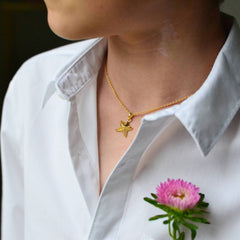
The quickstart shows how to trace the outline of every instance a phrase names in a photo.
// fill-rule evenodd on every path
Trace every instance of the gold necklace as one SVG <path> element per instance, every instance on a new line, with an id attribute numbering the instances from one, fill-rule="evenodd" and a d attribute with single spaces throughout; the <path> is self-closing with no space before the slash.
<path id="1" fill-rule="evenodd" d="M 105 74 L 107 81 L 109 84 L 112 90 L 114 95 L 120 104 L 125 110 L 128 114 L 128 118 L 126 122 L 120 121 L 120 127 L 115 130 L 118 132 L 122 132 L 125 137 L 129 136 L 128 135 L 128 132 L 133 130 L 133 129 L 130 125 L 130 124 L 135 116 L 143 115 L 149 113 L 166 108 L 175 104 L 180 103 L 190 97 L 191 95 L 186 96 L 182 98 L 176 100 L 160 106 L 156 108 L 154 108 L 147 110 L 139 112 L 134 113 L 130 112 L 120 99 L 113 86 L 110 80 L 107 69 L 107 62 L 106 60 L 104 65 L 105 73 Z"/>

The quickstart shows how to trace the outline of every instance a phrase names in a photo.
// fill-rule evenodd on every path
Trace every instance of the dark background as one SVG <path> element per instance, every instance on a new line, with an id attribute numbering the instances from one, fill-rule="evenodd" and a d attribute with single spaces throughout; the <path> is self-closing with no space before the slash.
<path id="1" fill-rule="evenodd" d="M 9 82 L 12 78 L 17 70 L 25 60 L 41 52 L 46 51 L 72 42 L 61 39 L 54 35 L 49 28 L 47 22 L 47 14 L 45 6 L 42 0 L 0 0 L 0 116 L 1 116 L 3 101 Z M 1 198 L 1 163 L 0 165 L 0 200 Z M 0 236 L 1 234 L 1 227 L 0 229 Z M 1 214 L 1 207 L 0 212 Z"/>
<path id="2" fill-rule="evenodd" d="M 0 102 L 2 107 L 3 98 L 9 82 L 17 70 L 25 60 L 38 53 L 69 43 L 71 43 L 54 35 L 49 28 L 47 22 L 47 15 L 45 7 L 42 0 L 24 0 L 26 1 L 18 0 L 0 0 L 0 77 Z"/>

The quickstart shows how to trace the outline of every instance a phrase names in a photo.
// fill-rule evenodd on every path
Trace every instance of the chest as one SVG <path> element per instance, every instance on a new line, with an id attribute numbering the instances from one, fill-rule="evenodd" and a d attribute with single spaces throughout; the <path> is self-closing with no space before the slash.
<path id="1" fill-rule="evenodd" d="M 86 240 L 112 239 L 123 240 L 133 239 L 148 240 L 155 240 L 168 239 L 168 230 L 161 220 L 149 223 L 148 218 L 163 213 L 146 202 L 142 199 L 155 192 L 156 185 L 170 178 L 176 179 L 180 178 L 191 182 L 199 187 L 201 192 L 205 194 L 206 201 L 210 203 L 209 210 L 209 226 L 199 225 L 197 240 L 224 240 L 228 239 L 238 240 L 240 224 L 240 192 L 239 187 L 240 151 L 239 145 L 240 133 L 235 126 L 227 131 L 208 156 L 204 157 L 190 135 L 180 123 L 176 121 L 168 125 L 161 119 L 153 123 L 144 123 L 139 130 L 138 135 L 133 142 L 129 141 L 122 153 L 118 153 L 121 159 L 116 160 L 117 165 L 105 183 L 104 188 L 99 198 L 99 183 L 97 162 L 92 161 L 89 145 L 84 144 L 77 128 L 78 122 L 74 115 L 75 109 L 73 109 L 68 120 L 66 116 L 68 111 L 62 111 L 62 108 L 57 108 L 53 98 L 46 107 L 53 107 L 47 110 L 47 114 L 40 114 L 33 125 L 38 127 L 33 130 L 29 128 L 24 143 L 24 148 L 28 150 L 24 152 L 24 164 L 25 218 L 26 240 L 37 239 L 59 239 L 66 240 L 71 239 L 76 240 L 80 238 Z M 117 119 L 117 127 L 114 123 L 111 131 L 118 127 L 119 119 Z M 48 135 L 43 133 L 48 129 Z M 116 134 L 119 138 L 124 136 Z M 41 232 L 38 231 L 41 225 Z"/>
<path id="2" fill-rule="evenodd" d="M 112 119 L 112 121 L 108 121 L 107 125 L 105 121 L 106 117 L 102 115 L 99 115 L 98 122 L 98 148 L 99 158 L 98 156 L 99 162 L 99 170 L 100 192 L 103 187 L 111 173 L 130 146 L 134 139 L 136 135 L 141 122 L 141 118 L 135 118 L 131 125 L 132 130 L 128 132 L 125 136 L 123 131 L 117 132 L 116 129 L 122 128 L 119 117 L 115 116 Z"/>
<path id="3" fill-rule="evenodd" d="M 210 203 L 208 220 L 212 223 L 208 226 L 199 225 L 197 240 L 231 239 L 237 240 L 240 223 L 240 207 L 239 172 L 240 166 L 238 140 L 231 140 L 231 134 L 225 136 L 217 145 L 208 157 L 203 157 L 193 140 L 181 125 L 172 125 L 163 132 L 149 139 L 151 129 L 142 127 L 136 139 L 110 176 L 100 197 L 94 202 L 95 195 L 97 187 L 94 183 L 94 176 L 84 159 L 84 154 L 79 159 L 76 152 L 72 152 L 71 157 L 68 155 L 67 136 L 59 135 L 57 139 L 55 134 L 59 133 L 59 124 L 52 123 L 48 136 L 34 132 L 34 136 L 29 136 L 28 151 L 25 156 L 25 187 L 26 225 L 27 239 L 63 239 L 63 240 L 80 238 L 85 240 L 112 239 L 126 240 L 130 239 L 151 240 L 169 239 L 167 227 L 161 221 L 149 222 L 149 218 L 162 212 L 142 200 L 155 191 L 156 186 L 168 178 L 183 179 L 200 187 L 200 191 L 206 195 L 206 201 Z M 69 149 L 74 149 L 74 142 L 70 142 Z M 48 118 L 44 127 L 52 121 Z M 70 163 L 74 161 L 74 172 Z M 39 143 L 44 143 L 39 150 Z M 232 151 L 225 152 L 226 147 Z M 153 133 L 158 130 L 154 126 Z M 39 124 L 39 131 L 41 131 L 41 124 Z M 38 226 L 42 229 L 40 234 Z M 188 234 L 186 239 L 191 239 Z M 226 219 L 232 223 L 229 225 Z"/>

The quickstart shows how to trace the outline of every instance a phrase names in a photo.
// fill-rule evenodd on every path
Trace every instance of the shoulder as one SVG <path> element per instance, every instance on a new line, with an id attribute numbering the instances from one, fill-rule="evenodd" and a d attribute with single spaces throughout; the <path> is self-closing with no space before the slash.
<path id="1" fill-rule="evenodd" d="M 15 88 L 14 92 L 21 91 L 21 95 L 28 92 L 37 90 L 39 95 L 41 91 L 45 91 L 48 84 L 54 81 L 59 72 L 61 72 L 68 68 L 75 61 L 80 57 L 85 54 L 98 39 L 89 39 L 64 46 L 48 51 L 39 54 L 27 60 L 20 68 L 15 75 L 10 84 L 10 88 Z"/>
<path id="2" fill-rule="evenodd" d="M 18 109 L 19 114 L 23 114 L 30 109 L 36 109 L 33 111 L 37 111 L 41 106 L 45 95 L 48 90 L 49 84 L 54 82 L 58 74 L 68 68 L 74 62 L 87 52 L 91 47 L 99 39 L 91 39 L 74 43 L 41 53 L 31 58 L 24 63 L 19 69 L 15 75 L 10 83 L 7 93 L 5 97 L 4 106 L 5 111 L 8 111 L 9 107 L 8 101 Z"/>
<path id="3" fill-rule="evenodd" d="M 64 46 L 48 51 L 39 54 L 31 58 L 24 63 L 20 68 L 14 77 L 13 81 L 17 81 L 17 79 L 27 82 L 26 78 L 31 78 L 31 82 L 38 82 L 39 78 L 44 82 L 52 81 L 56 75 L 60 71 L 64 68 L 69 66 L 74 60 L 85 53 L 98 39 L 89 39 L 91 40 L 86 40 Z"/>

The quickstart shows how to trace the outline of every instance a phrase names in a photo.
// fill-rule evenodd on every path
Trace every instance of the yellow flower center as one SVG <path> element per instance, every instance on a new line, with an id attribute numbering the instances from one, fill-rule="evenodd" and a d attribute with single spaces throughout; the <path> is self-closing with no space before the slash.
<path id="1" fill-rule="evenodd" d="M 174 196 L 172 197 L 179 198 L 182 200 L 185 198 L 185 193 L 177 193 L 172 195 Z"/>

